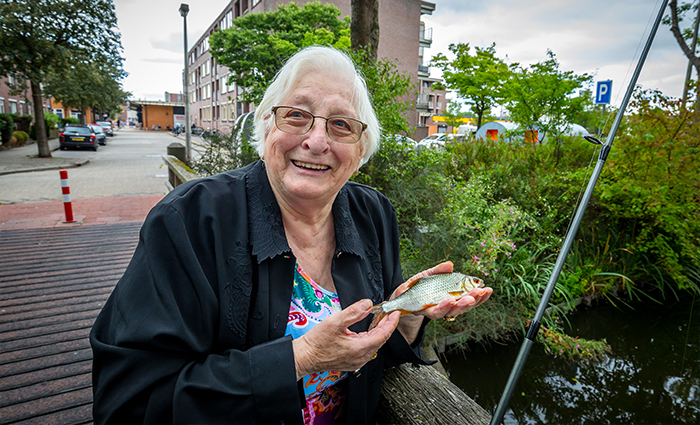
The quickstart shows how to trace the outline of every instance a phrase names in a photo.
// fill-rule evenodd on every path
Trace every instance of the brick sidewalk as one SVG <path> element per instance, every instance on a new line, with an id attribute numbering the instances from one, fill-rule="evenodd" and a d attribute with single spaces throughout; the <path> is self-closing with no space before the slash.
<path id="1" fill-rule="evenodd" d="M 142 196 L 109 197 L 74 199 L 72 203 L 73 212 L 76 223 L 63 223 L 65 216 L 63 202 L 59 200 L 42 202 L 0 205 L 0 231 L 38 228 L 79 226 L 99 224 L 108 224 L 130 222 L 143 222 L 150 209 L 163 198 L 163 195 L 146 195 Z"/>

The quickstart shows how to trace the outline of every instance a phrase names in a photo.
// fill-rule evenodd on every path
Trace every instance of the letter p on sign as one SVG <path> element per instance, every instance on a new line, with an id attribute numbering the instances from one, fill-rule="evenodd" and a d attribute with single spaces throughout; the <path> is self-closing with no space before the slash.
<path id="1" fill-rule="evenodd" d="M 611 79 L 606 81 L 600 81 L 597 83 L 596 98 L 595 104 L 610 104 L 611 95 L 612 89 L 612 83 Z"/>

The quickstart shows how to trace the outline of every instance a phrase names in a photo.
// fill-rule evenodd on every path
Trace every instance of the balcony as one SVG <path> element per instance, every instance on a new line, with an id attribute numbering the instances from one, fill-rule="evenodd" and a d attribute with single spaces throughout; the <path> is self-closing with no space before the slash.
<path id="1" fill-rule="evenodd" d="M 425 26 L 421 25 L 420 30 L 419 44 L 421 47 L 428 48 L 431 46 L 432 42 L 432 36 L 433 28 L 425 28 Z"/>
<path id="2" fill-rule="evenodd" d="M 423 64 L 419 64 L 418 67 L 418 76 L 421 77 L 426 77 L 426 78 L 430 76 L 430 73 L 429 66 Z"/>

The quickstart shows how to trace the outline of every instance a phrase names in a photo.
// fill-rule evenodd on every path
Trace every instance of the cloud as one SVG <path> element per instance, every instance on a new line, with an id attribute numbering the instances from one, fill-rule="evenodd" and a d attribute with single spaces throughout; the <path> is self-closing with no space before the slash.
<path id="1" fill-rule="evenodd" d="M 150 40 L 151 44 L 154 49 L 159 49 L 178 54 L 183 55 L 184 53 L 184 42 L 182 32 L 176 34 L 170 34 L 164 37 L 152 38 Z"/>
<path id="2" fill-rule="evenodd" d="M 516 62 L 526 65 L 546 60 L 546 49 L 551 49 L 556 55 L 562 70 L 571 70 L 578 74 L 595 74 L 602 79 L 613 79 L 617 87 L 623 87 L 628 83 L 659 8 L 656 0 L 590 0 L 586 2 L 570 0 L 545 0 L 525 3 L 514 0 L 501 0 L 497 2 L 486 2 L 447 0 L 438 2 L 432 15 L 425 15 L 421 18 L 429 28 L 433 27 L 433 44 L 426 52 L 426 61 L 439 51 L 451 57 L 448 46 L 453 43 L 468 43 L 473 46 L 485 47 L 495 42 L 497 55 L 511 63 Z M 676 85 L 680 74 L 684 77 L 686 61 L 668 27 L 661 25 L 639 81 L 647 88 L 660 88 L 666 95 L 679 96 L 682 84 Z"/>

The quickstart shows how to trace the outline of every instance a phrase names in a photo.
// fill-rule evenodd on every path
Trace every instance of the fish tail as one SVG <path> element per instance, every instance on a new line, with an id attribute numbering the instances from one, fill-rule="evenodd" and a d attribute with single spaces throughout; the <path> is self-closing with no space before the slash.
<path id="1" fill-rule="evenodd" d="M 368 331 L 371 330 L 376 327 L 379 322 L 388 314 L 383 311 L 382 307 L 385 302 L 383 302 L 374 306 L 373 306 L 370 313 L 374 315 L 373 319 L 369 327 Z"/>

